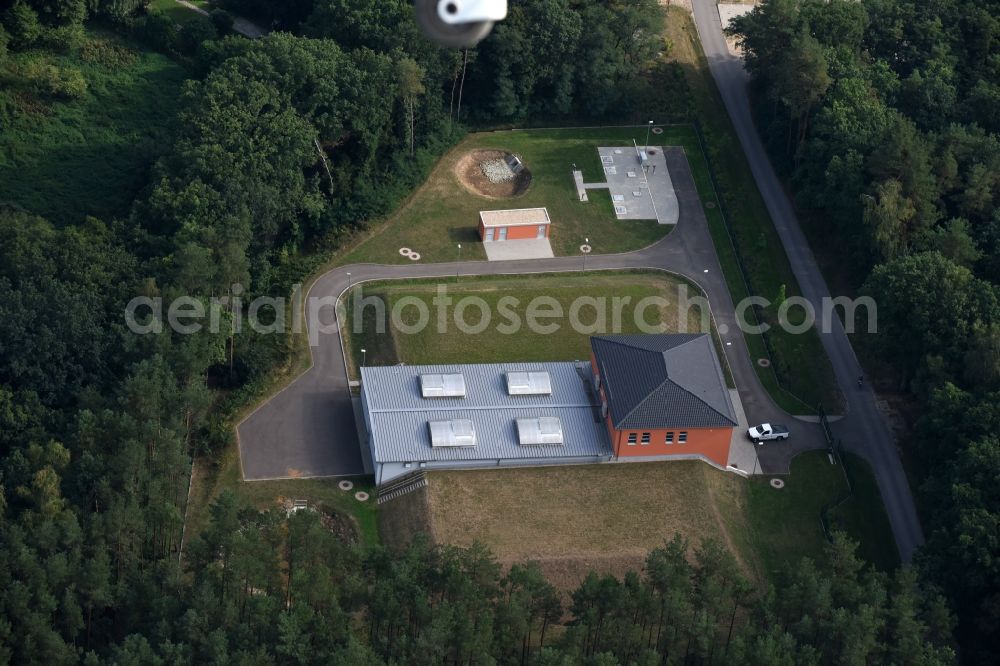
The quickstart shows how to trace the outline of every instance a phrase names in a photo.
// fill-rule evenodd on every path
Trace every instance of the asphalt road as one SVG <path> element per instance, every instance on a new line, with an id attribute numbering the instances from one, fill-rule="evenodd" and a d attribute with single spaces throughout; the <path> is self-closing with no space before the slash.
<path id="1" fill-rule="evenodd" d="M 752 120 L 747 92 L 747 76 L 740 59 L 732 56 L 727 49 L 715 0 L 694 0 L 694 18 L 711 71 L 748 160 L 753 174 L 782 242 L 803 295 L 820 311 L 821 302 L 830 294 L 793 209 L 769 160 Z M 834 434 L 842 439 L 846 449 L 860 455 L 871 464 L 878 483 L 902 560 L 909 563 L 914 552 L 924 541 L 912 494 L 900 460 L 891 429 L 884 415 L 877 409 L 875 396 L 868 386 L 858 388 L 857 379 L 863 372 L 840 321 L 835 317 L 830 332 L 821 332 L 822 343 L 833 365 L 837 380 L 847 402 L 848 417 L 834 424 Z"/>
<path id="2" fill-rule="evenodd" d="M 307 321 L 314 321 L 313 367 L 243 421 L 237 428 L 244 480 L 347 476 L 363 474 L 340 332 L 336 324 L 335 303 L 350 285 L 374 280 L 583 271 L 583 256 L 508 262 L 465 262 L 448 264 L 356 265 L 337 268 L 321 276 L 309 291 L 306 310 Z M 787 473 L 791 459 L 801 451 L 825 447 L 819 425 L 797 422 L 775 405 L 758 380 L 745 341 L 736 324 L 735 309 L 720 266 L 686 156 L 681 148 L 668 148 L 664 151 L 679 201 L 680 221 L 675 230 L 662 241 L 637 252 L 614 255 L 592 255 L 586 259 L 586 270 L 655 269 L 682 275 L 700 286 L 708 298 L 746 414 L 752 422 L 788 423 L 794 430 L 792 441 L 759 448 L 761 468 L 770 473 Z"/>

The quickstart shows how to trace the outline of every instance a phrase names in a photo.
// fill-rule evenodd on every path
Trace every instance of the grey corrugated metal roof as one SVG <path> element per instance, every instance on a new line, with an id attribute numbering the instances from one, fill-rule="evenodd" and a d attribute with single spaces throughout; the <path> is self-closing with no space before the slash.
<path id="1" fill-rule="evenodd" d="M 575 364 L 570 362 L 557 363 L 530 363 L 371 367 L 362 368 L 362 383 L 366 388 L 369 407 L 372 412 L 395 410 L 466 409 L 509 407 L 521 407 L 529 405 L 566 406 L 590 406 L 592 402 Z M 430 402 L 422 397 L 420 386 L 420 376 L 425 374 L 460 374 L 464 376 L 466 393 L 464 398 L 435 398 Z M 507 372 L 548 372 L 552 391 L 550 395 L 509 396 L 506 376 Z"/>
<path id="2" fill-rule="evenodd" d="M 610 406 L 612 421 L 617 429 L 656 429 L 682 427 L 730 427 L 737 423 L 711 336 L 707 334 L 676 334 L 672 335 L 623 335 L 592 338 L 592 346 Z"/>
<path id="3" fill-rule="evenodd" d="M 595 410 L 583 378 L 574 363 L 522 363 L 506 364 L 443 366 L 403 366 L 362 369 L 362 387 L 371 425 L 370 439 L 376 463 L 557 458 L 611 455 L 606 429 L 599 418 L 595 420 Z M 534 419 L 543 417 L 558 417 L 563 427 L 564 446 L 520 446 L 517 428 L 517 419 Z M 477 443 L 475 447 L 449 448 L 432 448 L 428 422 L 468 419 L 474 423 Z M 421 398 L 419 380 L 421 373 L 457 373 L 464 374 L 467 390 L 465 399 L 437 398 L 429 400 Z M 507 392 L 506 372 L 548 372 L 552 386 L 552 395 L 509 396 Z"/>

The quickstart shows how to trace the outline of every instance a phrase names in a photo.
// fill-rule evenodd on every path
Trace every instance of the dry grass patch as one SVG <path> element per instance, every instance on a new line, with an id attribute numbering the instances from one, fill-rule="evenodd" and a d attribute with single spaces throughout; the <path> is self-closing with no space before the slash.
<path id="1" fill-rule="evenodd" d="M 503 564 L 536 560 L 563 590 L 576 586 L 589 569 L 620 575 L 641 568 L 647 553 L 679 533 L 693 543 L 712 538 L 730 546 L 741 562 L 747 562 L 743 536 L 731 534 L 728 516 L 739 510 L 733 504 L 743 480 L 697 462 L 634 463 L 507 470 L 431 472 L 427 503 L 432 534 L 438 542 L 467 546 L 477 541 L 487 544 Z"/>

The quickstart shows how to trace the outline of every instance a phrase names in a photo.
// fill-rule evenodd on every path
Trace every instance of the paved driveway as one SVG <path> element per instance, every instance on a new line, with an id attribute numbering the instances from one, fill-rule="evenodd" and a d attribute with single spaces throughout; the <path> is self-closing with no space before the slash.
<path id="1" fill-rule="evenodd" d="M 297 477 L 326 477 L 364 474 L 350 398 L 347 373 L 339 330 L 334 327 L 316 337 L 312 368 L 237 426 L 244 479 L 251 480 Z M 587 259 L 587 270 L 658 269 L 682 275 L 699 285 L 706 292 L 747 417 L 752 422 L 768 421 L 794 424 L 795 433 L 788 447 L 762 447 L 760 460 L 764 472 L 785 473 L 793 456 L 802 451 L 825 446 L 819 426 L 796 421 L 775 405 L 758 380 L 743 337 L 736 326 L 735 309 L 720 267 L 686 156 L 681 148 L 666 148 L 664 156 L 672 178 L 680 212 L 680 222 L 669 236 L 644 250 L 616 255 L 594 255 Z M 579 256 L 523 261 L 471 262 L 390 266 L 366 264 L 336 268 L 319 278 L 310 291 L 310 300 L 339 298 L 352 283 L 388 279 L 451 277 L 458 275 L 500 275 L 580 271 L 583 265 Z M 333 323 L 334 309 L 328 305 L 311 314 L 324 324 Z"/>
<path id="2" fill-rule="evenodd" d="M 726 45 L 715 0 L 694 0 L 694 17 L 708 63 L 749 163 L 757 185 L 765 201 L 803 295 L 821 312 L 820 303 L 830 294 L 792 207 L 770 162 L 752 120 L 747 93 L 747 76 L 739 59 L 731 55 Z M 841 438 L 848 449 L 866 459 L 873 468 L 902 560 L 909 563 L 913 553 L 924 541 L 912 495 L 897 451 L 890 426 L 876 406 L 874 394 L 868 386 L 857 388 L 856 379 L 863 372 L 839 319 L 835 318 L 831 331 L 820 335 L 847 403 L 848 417 L 833 426 L 835 435 Z"/>

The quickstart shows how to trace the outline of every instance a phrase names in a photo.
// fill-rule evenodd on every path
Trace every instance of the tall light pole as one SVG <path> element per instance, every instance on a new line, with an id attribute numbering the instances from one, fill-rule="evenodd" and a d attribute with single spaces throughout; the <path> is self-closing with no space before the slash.
<path id="1" fill-rule="evenodd" d="M 591 250 L 589 243 L 589 238 L 585 238 L 585 245 L 581 249 L 583 256 L 583 272 L 586 272 L 586 262 L 587 256 Z"/>
<path id="2" fill-rule="evenodd" d="M 365 367 L 366 363 L 366 349 L 363 348 L 359 351 L 361 351 L 363 356 L 362 361 L 362 367 Z"/>
<path id="3" fill-rule="evenodd" d="M 352 274 L 351 272 L 347 272 L 347 274 L 349 281 L 349 290 L 353 285 L 352 278 Z"/>
<path id="4" fill-rule="evenodd" d="M 649 140 L 650 132 L 654 123 L 653 119 L 648 122 L 646 139 L 644 147 L 648 152 Z"/>
<path id="5" fill-rule="evenodd" d="M 462 246 L 460 242 L 457 246 L 457 261 L 459 265 L 461 261 L 461 256 Z M 460 270 L 459 266 L 456 266 L 456 278 L 459 276 Z"/>

